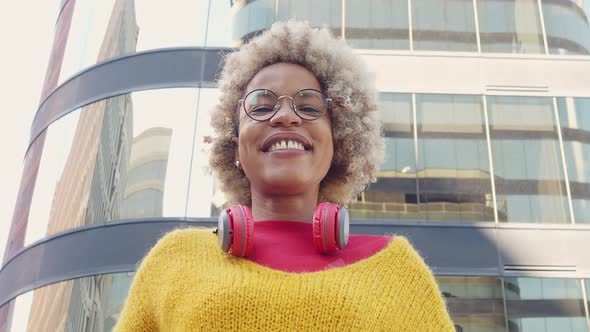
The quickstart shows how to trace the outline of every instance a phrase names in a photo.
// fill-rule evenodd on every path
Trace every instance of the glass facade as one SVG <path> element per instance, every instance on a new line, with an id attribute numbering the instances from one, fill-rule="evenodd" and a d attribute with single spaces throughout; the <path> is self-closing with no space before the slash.
<path id="1" fill-rule="evenodd" d="M 546 223 L 558 229 L 590 223 L 590 98 L 564 94 L 515 89 L 497 93 L 489 89 L 454 88 L 431 91 L 405 84 L 402 74 L 382 81 L 379 101 L 385 139 L 385 159 L 374 183 L 348 206 L 352 219 L 409 223 L 435 222 L 437 227 L 534 228 Z M 315 1 L 275 0 L 190 0 L 167 3 L 124 0 L 76 0 L 69 30 L 63 36 L 65 47 L 61 66 L 51 69 L 59 73 L 59 85 L 90 66 L 144 51 L 175 47 L 205 47 L 223 52 L 230 47 L 238 47 L 276 22 L 293 18 L 308 20 L 312 25 L 326 27 L 369 60 L 379 57 L 413 56 L 480 59 L 519 59 L 583 61 L 590 59 L 589 1 L 553 0 L 338 0 Z M 24 222 L 24 247 L 57 233 L 87 226 L 127 220 L 165 217 L 214 219 L 226 201 L 208 166 L 209 145 L 203 139 L 211 134 L 210 113 L 219 98 L 218 89 L 177 86 L 162 88 L 157 85 L 110 97 L 99 95 L 98 100 L 70 112 L 48 126 L 43 137 L 41 158 L 30 188 L 32 193 Z M 569 278 L 480 276 L 436 276 L 458 331 L 589 331 L 590 280 L 578 270 Z M 16 297 L 11 330 L 109 331 L 116 322 L 132 278 L 132 273 L 105 274 L 55 283 Z"/>
<path id="2" fill-rule="evenodd" d="M 477 43 L 473 2 L 462 0 L 441 1 L 437 0 L 411 0 L 412 14 L 412 24 L 413 44 L 414 50 L 429 50 L 458 51 L 477 52 Z"/>
<path id="3" fill-rule="evenodd" d="M 587 314 L 585 313 L 581 280 L 571 279 L 514 278 L 504 278 L 504 284 L 506 299 L 506 308 L 509 331 L 520 331 L 524 332 L 531 331 L 569 331 L 576 332 L 588 331 Z"/>
<path id="4" fill-rule="evenodd" d="M 590 150 L 590 139 L 584 139 L 589 103 L 587 98 L 554 98 L 542 97 L 380 93 L 381 117 L 384 124 L 386 156 L 377 182 L 368 188 L 351 207 L 353 218 L 466 222 L 490 221 L 528 223 L 572 223 L 562 154 L 564 150 L 572 197 L 571 201 L 576 222 L 588 223 L 590 190 L 586 164 Z M 563 146 L 557 127 L 557 111 L 561 120 Z M 490 167 L 495 170 L 491 178 Z"/>
<path id="5" fill-rule="evenodd" d="M 561 129 L 564 145 L 565 156 L 571 192 L 574 215 L 576 223 L 590 223 L 590 168 L 587 166 L 590 161 L 590 98 L 557 98 L 557 104 Z"/>
<path id="6" fill-rule="evenodd" d="M 543 12 L 548 46 L 550 54 L 590 54 L 590 40 L 588 37 L 590 34 L 590 28 L 587 15 L 581 7 L 573 1 L 542 0 Z"/>
<path id="7" fill-rule="evenodd" d="M 590 174 L 586 166 L 590 155 L 590 140 L 587 136 L 589 98 L 556 98 L 557 111 L 552 98 L 540 97 L 381 93 L 380 102 L 386 145 L 385 160 L 375 182 L 350 205 L 352 218 L 363 219 L 451 222 L 495 222 L 506 222 L 529 223 L 572 223 L 555 113 L 558 111 L 574 215 L 577 223 L 590 223 Z M 216 188 L 214 179 L 208 171 L 207 145 L 202 138 L 210 134 L 209 113 L 219 96 L 216 89 L 177 88 L 173 89 L 139 91 L 102 100 L 81 108 L 63 117 L 49 126 L 32 200 L 25 246 L 46 236 L 77 227 L 116 220 L 156 217 L 213 217 L 225 202 L 224 196 Z M 495 185 L 495 200 L 491 185 Z"/>
<path id="8" fill-rule="evenodd" d="M 33 195 L 25 243 L 28 245 L 46 236 L 81 226 L 104 223 L 115 220 L 157 217 L 186 217 L 188 203 L 191 217 L 210 217 L 213 188 L 213 179 L 203 171 L 208 158 L 200 156 L 203 147 L 203 137 L 209 134 L 208 113 L 215 101 L 215 89 L 178 88 L 174 89 L 139 91 L 102 100 L 81 108 L 63 117 L 48 128 L 43 157 L 40 163 L 38 180 Z M 189 204 L 188 194 L 191 187 L 189 179 L 200 186 L 198 193 L 193 190 Z"/>
<path id="9" fill-rule="evenodd" d="M 477 3 L 481 44 L 481 52 L 521 53 L 545 53 L 539 8 L 537 0 L 521 0 L 515 1 L 493 0 L 479 0 Z"/>
<path id="10" fill-rule="evenodd" d="M 40 288 L 17 297 L 14 312 L 13 324 L 7 331 L 112 331 L 124 306 L 128 291 L 133 279 L 134 273 L 118 273 L 114 274 L 105 274 L 65 281 Z"/>
<path id="11" fill-rule="evenodd" d="M 326 1 L 260 0 L 220 1 L 204 0 L 176 1 L 172 4 L 135 2 L 131 0 L 85 0 L 76 2 L 60 77 L 60 83 L 89 66 L 119 56 L 156 48 L 189 46 L 206 47 L 227 47 L 240 45 L 275 22 L 293 18 L 309 20 L 313 25 L 329 28 L 335 36 L 343 37 L 352 47 L 363 49 L 375 49 L 474 52 L 509 53 L 590 55 L 590 26 L 586 12 L 572 0 L 542 0 L 540 8 L 537 0 L 457 0 L 447 1 L 425 0 L 332 0 Z M 105 50 L 105 44 L 132 44 L 117 50 Z"/>
<path id="12" fill-rule="evenodd" d="M 554 223 L 570 223 L 562 161 L 552 98 L 542 97 L 504 96 L 487 96 L 487 107 L 490 120 L 490 132 L 498 207 L 505 219 L 499 221 Z"/>
<path id="13" fill-rule="evenodd" d="M 408 2 L 405 0 L 378 0 L 374 1 L 354 0 L 348 0 L 346 3 L 346 17 L 345 32 L 346 40 L 352 47 L 366 49 L 410 49 L 410 35 L 408 12 Z"/>
<path id="14" fill-rule="evenodd" d="M 487 143 L 486 145 L 485 121 L 481 97 L 470 95 L 436 95 L 416 94 L 416 101 L 418 172 L 419 208 L 425 220 L 434 221 L 494 221 Z"/>

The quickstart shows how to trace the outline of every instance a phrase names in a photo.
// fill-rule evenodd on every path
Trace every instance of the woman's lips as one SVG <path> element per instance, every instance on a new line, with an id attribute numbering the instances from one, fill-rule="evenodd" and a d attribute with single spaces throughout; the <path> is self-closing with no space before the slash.
<path id="1" fill-rule="evenodd" d="M 265 154 L 274 157 L 293 157 L 302 156 L 311 153 L 311 151 L 307 150 L 306 150 L 305 150 L 285 149 L 287 150 L 281 150 L 270 152 L 265 152 Z"/>

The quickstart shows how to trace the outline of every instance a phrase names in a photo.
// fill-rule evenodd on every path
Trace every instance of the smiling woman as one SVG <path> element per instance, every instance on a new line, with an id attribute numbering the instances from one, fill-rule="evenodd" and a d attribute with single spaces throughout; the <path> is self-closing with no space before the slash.
<path id="1" fill-rule="evenodd" d="M 318 201 L 319 185 L 326 175 L 331 165 L 333 157 L 333 142 L 330 116 L 322 116 L 325 112 L 325 106 L 316 112 L 321 115 L 310 119 L 305 119 L 300 115 L 310 104 L 300 104 L 295 113 L 295 98 L 278 98 L 272 107 L 271 117 L 263 121 L 255 120 L 251 113 L 260 112 L 262 106 L 253 105 L 248 101 L 244 104 L 248 112 L 240 112 L 238 136 L 233 139 L 236 144 L 236 160 L 240 162 L 245 175 L 250 183 L 254 220 L 277 220 L 308 221 L 312 220 L 315 207 Z M 290 63 L 281 62 L 266 67 L 257 73 L 246 87 L 246 91 L 268 89 L 282 95 L 289 96 L 302 94 L 305 89 L 321 89 L 320 84 L 311 71 L 302 66 Z M 294 147 L 295 143 L 300 144 L 307 149 L 301 150 Z M 288 211 L 288 216 L 281 217 L 282 211 Z M 257 103 L 269 103 L 259 99 Z"/>
<path id="2" fill-rule="evenodd" d="M 236 52 L 228 55 L 219 82 L 221 95 L 211 121 L 217 136 L 208 139 L 213 145 L 210 163 L 231 203 L 220 215 L 215 237 L 210 230 L 188 229 L 173 231 L 160 240 L 144 259 L 136 276 L 116 331 L 170 330 L 346 330 L 454 331 L 453 326 L 431 272 L 406 239 L 400 236 L 349 235 L 349 215 L 345 207 L 369 183 L 383 158 L 383 140 L 377 114 L 376 92 L 363 64 L 343 41 L 332 38 L 327 30 L 312 29 L 308 23 L 292 21 L 277 24 Z"/>

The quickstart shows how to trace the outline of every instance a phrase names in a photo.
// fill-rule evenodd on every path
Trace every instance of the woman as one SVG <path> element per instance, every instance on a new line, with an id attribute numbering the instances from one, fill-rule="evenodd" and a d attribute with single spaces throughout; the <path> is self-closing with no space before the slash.
<path id="1" fill-rule="evenodd" d="M 383 157 L 383 142 L 377 115 L 376 92 L 360 60 L 343 41 L 332 38 L 327 31 L 312 29 L 306 22 L 279 22 L 233 54 L 228 55 L 219 83 L 221 95 L 211 122 L 218 136 L 210 140 L 213 144 L 211 163 L 229 200 L 237 204 L 221 214 L 216 238 L 210 230 L 188 229 L 173 231 L 160 240 L 143 261 L 136 276 L 116 330 L 124 331 L 179 330 L 339 330 L 454 331 L 432 274 L 404 237 L 347 235 L 348 215 L 341 206 L 355 198 L 372 178 Z"/>

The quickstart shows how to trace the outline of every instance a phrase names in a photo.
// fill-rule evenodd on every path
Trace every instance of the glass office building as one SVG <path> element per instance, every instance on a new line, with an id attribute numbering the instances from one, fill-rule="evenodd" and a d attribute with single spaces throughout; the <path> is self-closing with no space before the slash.
<path id="1" fill-rule="evenodd" d="M 118 319 L 137 263 L 162 234 L 174 227 L 212 225 L 225 201 L 207 167 L 209 146 L 202 139 L 211 133 L 208 116 L 218 97 L 215 81 L 223 56 L 277 21 L 298 18 L 326 28 L 347 42 L 366 62 L 378 84 L 387 155 L 377 180 L 349 206 L 353 219 L 353 231 L 376 234 L 389 233 L 407 235 L 434 271 L 458 331 L 590 331 L 590 63 L 590 3 L 586 0 L 193 0 L 174 1 L 94 0 L 61 0 L 41 103 L 31 126 L 30 140 L 13 219 L 1 227 L 9 235 L 0 275 L 0 331 L 109 331 Z"/>

